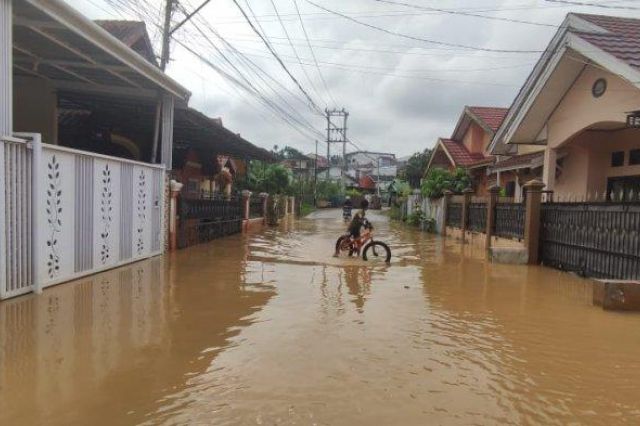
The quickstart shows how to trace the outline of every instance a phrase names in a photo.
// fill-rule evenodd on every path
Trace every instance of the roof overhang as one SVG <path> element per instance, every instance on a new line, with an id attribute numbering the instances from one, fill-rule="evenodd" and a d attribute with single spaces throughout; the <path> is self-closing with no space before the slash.
<path id="1" fill-rule="evenodd" d="M 98 25 L 71 7 L 61 0 L 26 0 L 17 3 L 14 9 L 14 67 L 18 72 L 35 75 L 68 85 L 79 84 L 102 91 L 111 87 L 129 89 L 142 93 L 163 91 L 172 95 L 179 101 L 186 103 L 190 96 L 190 92 L 155 66 Z"/>
<path id="2" fill-rule="evenodd" d="M 607 31 L 572 14 L 569 14 L 536 65 L 515 99 L 502 125 L 495 135 L 488 149 L 494 155 L 504 154 L 509 152 L 509 145 L 523 144 L 542 145 L 546 144 L 545 131 L 546 122 L 567 93 L 589 64 L 595 64 L 627 80 L 640 89 L 640 72 L 621 60 L 590 43 L 571 30 L 593 33 L 607 33 Z"/>
<path id="3" fill-rule="evenodd" d="M 436 153 L 439 148 L 442 149 L 451 163 L 452 166 L 456 167 L 456 164 L 453 158 L 442 142 L 442 138 L 439 138 L 437 143 L 433 150 L 432 154 L 430 156 L 429 161 L 426 168 L 425 169 L 424 176 L 427 176 L 426 175 L 430 169 Z"/>
<path id="4" fill-rule="evenodd" d="M 488 125 L 475 114 L 474 115 L 473 111 L 466 105 L 462 113 L 452 134 L 451 139 L 454 140 L 462 140 L 464 136 L 472 122 L 474 122 L 478 125 L 487 133 L 492 135 L 494 132 Z"/>

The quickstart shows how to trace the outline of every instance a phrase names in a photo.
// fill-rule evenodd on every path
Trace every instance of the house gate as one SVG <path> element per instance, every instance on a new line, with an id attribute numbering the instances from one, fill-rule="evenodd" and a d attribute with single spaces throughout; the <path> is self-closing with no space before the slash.
<path id="1" fill-rule="evenodd" d="M 0 298 L 4 299 L 97 272 L 162 253 L 163 247 L 164 166 L 142 163 L 53 145 L 41 144 L 40 134 L 18 134 L 18 138 L 4 138 L 2 143 L 5 149 L 3 178 L 5 191 L 2 202 L 6 211 L 4 244 L 7 250 L 1 257 L 6 266 L 6 275 L 0 278 Z"/>

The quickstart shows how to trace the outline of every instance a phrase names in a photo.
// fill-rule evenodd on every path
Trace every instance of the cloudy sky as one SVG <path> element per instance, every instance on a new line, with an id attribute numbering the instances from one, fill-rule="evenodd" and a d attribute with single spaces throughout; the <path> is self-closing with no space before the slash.
<path id="1" fill-rule="evenodd" d="M 360 148 L 394 153 L 403 156 L 434 145 L 437 137 L 450 135 L 464 105 L 508 106 L 568 11 L 640 17 L 640 0 L 553 0 L 236 0 L 317 107 L 344 108 L 349 112 L 348 136 Z M 315 139 L 322 140 L 326 122 L 248 24 L 233 0 L 211 0 L 196 17 L 176 32 L 168 73 L 193 92 L 190 105 L 213 117 L 222 117 L 224 125 L 261 147 L 291 145 L 305 152 L 313 152 Z M 92 19 L 144 19 L 159 53 L 163 0 L 66 0 Z M 181 0 L 173 19 L 176 23 L 183 19 L 185 11 L 193 11 L 204 0 Z M 592 3 L 600 7 L 570 5 L 566 3 Z M 320 143 L 320 152 L 326 152 L 325 144 Z M 388 32 L 366 26 L 377 26 Z"/>

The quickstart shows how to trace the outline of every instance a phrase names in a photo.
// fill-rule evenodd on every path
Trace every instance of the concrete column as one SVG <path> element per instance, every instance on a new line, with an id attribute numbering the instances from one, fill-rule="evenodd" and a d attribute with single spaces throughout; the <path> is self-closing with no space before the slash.
<path id="1" fill-rule="evenodd" d="M 167 171 L 172 170 L 172 158 L 174 114 L 174 98 L 169 95 L 164 95 L 162 99 L 161 136 L 161 159 L 160 163 L 165 165 Z"/>
<path id="2" fill-rule="evenodd" d="M 542 190 L 546 184 L 538 180 L 532 180 L 524 185 L 526 196 L 526 207 L 524 235 L 524 242 L 528 255 L 528 264 L 538 264 L 539 255 L 538 251 L 539 247 L 539 243 L 541 203 Z"/>
<path id="3" fill-rule="evenodd" d="M 250 198 L 252 193 L 250 192 L 252 191 L 244 190 L 242 192 L 242 200 L 243 214 L 243 218 L 244 220 L 248 220 L 250 216 L 249 209 Z"/>
<path id="4" fill-rule="evenodd" d="M 11 136 L 13 131 L 13 82 L 12 77 L 13 73 L 12 62 L 13 64 L 12 51 L 12 0 L 0 0 L 0 137 L 5 136 Z M 4 143 L 0 142 L 0 288 L 4 289 L 6 284 L 6 252 L 5 205 L 4 201 L 5 195 L 5 177 L 4 162 L 5 158 Z M 0 290 L 0 294 L 4 291 Z"/>
<path id="5" fill-rule="evenodd" d="M 497 184 L 489 189 L 489 198 L 487 204 L 486 227 L 486 232 L 485 247 L 488 251 L 491 247 L 492 237 L 495 226 L 495 209 L 498 199 L 501 188 Z"/>
<path id="6" fill-rule="evenodd" d="M 474 193 L 474 189 L 468 188 L 463 191 L 462 215 L 462 221 L 461 225 L 462 235 L 462 242 L 465 243 L 466 239 L 466 232 L 468 228 L 469 205 L 471 201 L 471 197 Z"/>
<path id="7" fill-rule="evenodd" d="M 269 194 L 264 192 L 259 194 L 262 200 L 263 204 L 263 223 L 267 224 L 268 206 Z"/>
<path id="8" fill-rule="evenodd" d="M 544 156 L 543 175 L 543 182 L 547 190 L 553 190 L 555 185 L 556 165 L 557 158 L 557 154 L 556 150 L 548 146 L 547 146 L 545 150 Z"/>
<path id="9" fill-rule="evenodd" d="M 443 191 L 444 196 L 443 203 L 442 209 L 443 207 L 443 219 L 441 233 L 442 237 L 446 236 L 446 229 L 448 224 L 447 221 L 448 208 L 453 194 L 451 191 L 447 190 Z"/>
<path id="10" fill-rule="evenodd" d="M 184 184 L 178 182 L 174 180 L 170 180 L 170 195 L 169 228 L 169 232 L 170 250 L 177 250 L 177 226 L 178 228 L 177 219 L 177 199 Z"/>

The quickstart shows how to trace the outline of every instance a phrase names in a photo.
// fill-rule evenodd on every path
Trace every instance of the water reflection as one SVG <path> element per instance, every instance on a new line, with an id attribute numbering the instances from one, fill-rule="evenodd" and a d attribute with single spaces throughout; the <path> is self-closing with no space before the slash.
<path id="1" fill-rule="evenodd" d="M 270 285 L 263 285 L 265 273 L 260 267 L 248 264 L 244 258 L 211 260 L 218 252 L 201 248 L 173 258 L 171 266 L 161 258 L 155 258 L 93 276 L 81 281 L 49 289 L 41 297 L 29 296 L 0 303 L 0 424 L 85 424 L 89 418 L 92 424 L 136 424 L 165 406 L 164 397 L 168 391 L 188 386 L 189 377 L 207 371 L 220 351 L 229 346 L 241 327 L 252 323 L 252 315 L 276 293 Z M 242 273 L 244 286 L 237 286 L 238 278 Z M 197 262 L 200 257 L 208 258 L 208 262 Z"/>
<path id="2" fill-rule="evenodd" d="M 438 424 L 611 424 L 640 422 L 640 362 L 639 315 L 610 313 L 591 307 L 589 282 L 551 269 L 490 264 L 479 249 L 407 230 L 372 214 L 377 236 L 393 248 L 392 266 L 373 266 L 357 259 L 333 259 L 333 242 L 344 226 L 338 213 L 322 212 L 312 220 L 285 223 L 281 228 L 229 238 L 49 289 L 41 297 L 29 296 L 0 303 L 0 424 Z"/>

